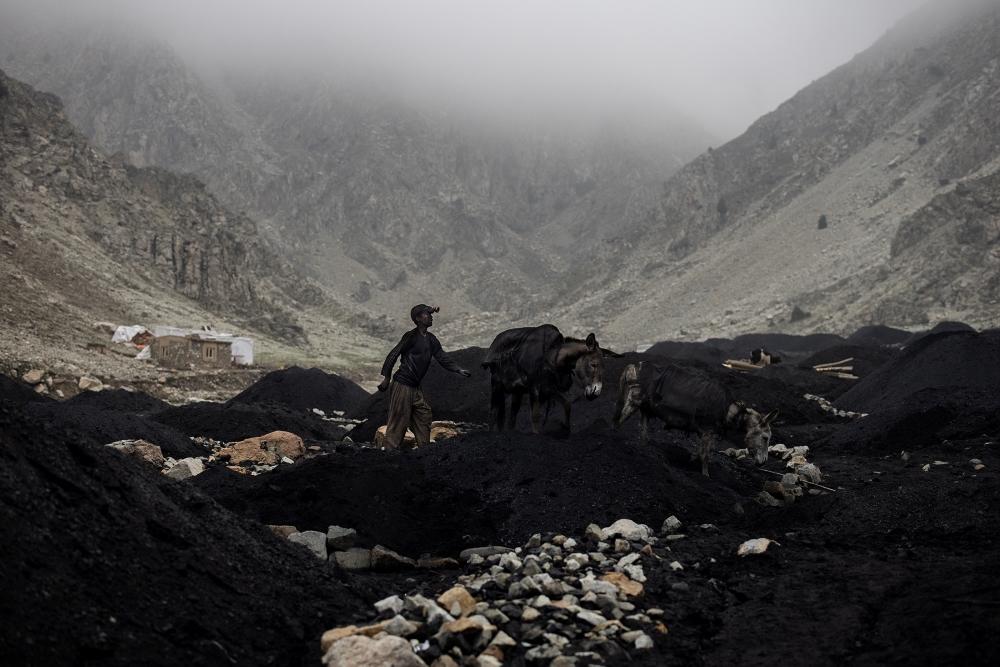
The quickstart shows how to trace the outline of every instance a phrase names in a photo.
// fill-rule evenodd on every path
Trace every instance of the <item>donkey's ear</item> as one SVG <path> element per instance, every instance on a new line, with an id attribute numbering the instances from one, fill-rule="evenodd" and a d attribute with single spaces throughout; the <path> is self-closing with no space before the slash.
<path id="1" fill-rule="evenodd" d="M 597 345 L 595 333 L 590 333 L 585 341 L 587 346 L 588 350 L 593 351 Z"/>
<path id="2" fill-rule="evenodd" d="M 624 356 L 624 355 L 617 353 L 607 349 L 601 348 L 602 356 L 606 358 L 620 358 Z"/>
<path id="3" fill-rule="evenodd" d="M 778 415 L 778 409 L 772 411 L 765 416 L 762 421 L 762 425 L 766 425 L 771 423 Z"/>

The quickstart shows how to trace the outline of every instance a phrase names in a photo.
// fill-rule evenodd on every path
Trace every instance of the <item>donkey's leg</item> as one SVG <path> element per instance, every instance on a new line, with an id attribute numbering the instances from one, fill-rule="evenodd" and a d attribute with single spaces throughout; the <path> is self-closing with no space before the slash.
<path id="1" fill-rule="evenodd" d="M 640 410 L 640 420 L 639 429 L 641 441 L 644 443 L 648 442 L 649 436 L 649 414 L 644 410 Z"/>
<path id="2" fill-rule="evenodd" d="M 491 404 L 488 429 L 491 431 L 495 425 L 498 432 L 502 431 L 503 427 L 506 397 L 502 385 L 498 383 L 494 383 L 492 387 L 491 398 Z"/>
<path id="3" fill-rule="evenodd" d="M 537 390 L 532 389 L 529 393 L 529 397 L 530 419 L 532 427 L 532 432 L 536 434 L 540 433 L 541 410 L 540 412 L 541 402 Z"/>
<path id="4" fill-rule="evenodd" d="M 508 430 L 512 431 L 515 430 L 516 421 L 521 405 L 523 397 L 523 393 L 518 393 L 516 392 L 511 395 L 511 402 L 508 423 Z"/>
<path id="5" fill-rule="evenodd" d="M 708 463 L 709 455 L 712 449 L 713 443 L 713 433 L 710 431 L 701 435 L 700 455 L 702 466 L 702 471 L 703 475 L 708 476 Z"/>
<path id="6" fill-rule="evenodd" d="M 567 433 L 571 432 L 571 402 L 566 397 L 561 394 L 557 394 L 557 399 L 562 403 L 564 410 L 564 428 Z"/>

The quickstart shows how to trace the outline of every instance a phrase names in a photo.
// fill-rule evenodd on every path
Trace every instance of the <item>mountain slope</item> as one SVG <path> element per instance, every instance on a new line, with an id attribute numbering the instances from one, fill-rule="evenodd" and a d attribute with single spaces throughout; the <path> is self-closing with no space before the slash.
<path id="1" fill-rule="evenodd" d="M 372 83 L 342 83 L 308 75 L 243 74 L 200 79 L 167 47 L 107 29 L 57 33 L 9 26 L 3 33 L 9 69 L 30 83 L 66 99 L 70 118 L 106 152 L 121 151 L 129 164 L 158 166 L 197 175 L 229 208 L 248 212 L 274 247 L 326 286 L 351 297 L 352 308 L 369 313 L 397 313 L 401 301 L 439 302 L 452 312 L 502 311 L 508 317 L 534 313 L 557 273 L 605 238 L 636 222 L 661 191 L 663 180 L 712 141 L 694 124 L 674 117 L 652 121 L 612 118 L 570 124 L 559 118 L 512 122 L 471 111 L 445 114 L 440 108 L 421 108 Z"/>
<path id="2" fill-rule="evenodd" d="M 891 257 L 898 268 L 911 256 L 892 251 L 900 224 L 963 179 L 991 172 L 1000 153 L 1000 123 L 995 112 L 1000 83 L 996 54 L 1000 52 L 1000 9 L 994 3 L 972 3 L 963 14 L 953 4 L 928 6 L 900 23 L 868 50 L 808 87 L 751 126 L 742 136 L 693 160 L 666 183 L 663 197 L 641 222 L 601 248 L 594 258 L 567 276 L 554 312 L 577 318 L 596 312 L 609 339 L 636 342 L 670 337 L 726 335 L 779 323 L 788 331 L 843 330 L 878 321 L 905 326 L 945 317 L 966 317 L 986 325 L 997 320 L 997 309 L 984 313 L 973 307 L 934 306 L 880 307 L 880 286 L 871 278 L 860 281 L 873 293 L 864 308 L 846 308 L 849 300 L 809 297 L 821 289 L 828 295 L 840 280 L 860 274 L 875 276 Z M 929 262 L 926 253 L 909 268 L 927 275 L 938 273 L 951 254 Z M 813 317 L 788 323 L 795 305 L 808 303 Z M 907 298 L 901 290 L 885 294 L 887 302 Z"/>
<path id="3" fill-rule="evenodd" d="M 40 93 L 0 72 L 0 254 L 5 286 L 0 301 L 7 332 L 33 330 L 44 341 L 78 347 L 91 336 L 90 325 L 94 320 L 189 326 L 212 322 L 245 331 L 262 339 L 262 344 L 308 345 L 308 334 L 293 310 L 303 314 L 323 313 L 332 320 L 349 318 L 319 286 L 305 279 L 261 241 L 250 218 L 226 211 L 193 177 L 123 165 L 120 156 L 108 158 L 94 150 L 85 137 L 74 130 L 56 96 Z M 10 333 L 8 341 L 20 340 L 18 333 Z"/>

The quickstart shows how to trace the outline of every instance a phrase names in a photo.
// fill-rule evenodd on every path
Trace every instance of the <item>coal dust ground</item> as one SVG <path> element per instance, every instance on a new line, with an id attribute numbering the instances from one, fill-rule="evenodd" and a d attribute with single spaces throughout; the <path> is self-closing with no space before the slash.
<path id="1" fill-rule="evenodd" d="M 741 343 L 663 345 L 680 364 L 730 385 L 735 395 L 762 410 L 780 410 L 771 443 L 806 446 L 832 492 L 804 496 L 785 507 L 765 507 L 753 499 L 775 475 L 720 453 L 740 439 L 717 443 L 707 479 L 691 459 L 696 440 L 653 426 L 650 443 L 639 441 L 635 417 L 619 432 L 608 428 L 620 374 L 629 362 L 669 359 L 645 353 L 606 360 L 603 395 L 595 401 L 575 400 L 570 434 L 561 427 L 562 409 L 551 411 L 542 436 L 529 433 L 524 413 L 515 432 L 474 431 L 409 452 L 380 452 L 332 433 L 322 455 L 252 477 L 218 466 L 178 483 L 102 445 L 108 437 L 142 431 L 180 447 L 175 434 L 215 436 L 283 425 L 314 435 L 331 424 L 309 418 L 309 373 L 287 377 L 299 385 L 284 402 L 271 385 L 246 401 L 165 409 L 134 395 L 42 404 L 14 385 L 5 386 L 0 408 L 0 573 L 3 585 L 0 665 L 87 664 L 320 665 L 319 636 L 324 629 L 374 618 L 371 603 L 391 594 L 445 591 L 460 571 L 350 575 L 263 528 L 269 523 L 323 531 L 332 524 L 356 528 L 361 546 L 383 545 L 410 557 L 455 556 L 463 548 L 492 544 L 521 545 L 534 533 L 581 536 L 587 525 L 629 518 L 657 529 L 670 514 L 684 522 L 686 538 L 667 543 L 685 570 L 650 567 L 640 608 L 660 607 L 669 631 L 649 650 L 634 649 L 615 662 L 644 665 L 1000 665 L 1000 425 L 1000 337 L 953 328 L 916 337 L 883 327 L 807 340 L 757 335 Z M 485 351 L 471 348 L 450 355 L 474 375 L 467 379 L 434 366 L 424 385 L 436 417 L 484 424 L 490 377 L 475 363 Z M 355 440 L 385 420 L 384 393 L 351 407 L 351 394 L 324 382 L 326 408 L 371 419 L 348 434 Z M 865 362 L 865 377 L 855 382 L 828 378 L 802 366 L 844 351 Z M 750 342 L 791 360 L 750 375 L 721 368 L 714 357 L 746 357 Z M 841 409 L 868 413 L 853 422 L 823 409 L 803 394 L 823 395 Z M 759 536 L 777 541 L 765 554 L 736 556 L 738 544 Z M 523 647 L 507 654 L 507 664 L 524 665 Z M 783 471 L 784 463 L 771 456 L 766 471 Z"/>

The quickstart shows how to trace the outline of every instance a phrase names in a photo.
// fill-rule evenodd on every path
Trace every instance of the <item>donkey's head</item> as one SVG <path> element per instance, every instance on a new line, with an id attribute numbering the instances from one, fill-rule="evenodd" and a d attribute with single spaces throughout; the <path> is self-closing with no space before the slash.
<path id="1" fill-rule="evenodd" d="M 577 357 L 573 369 L 581 385 L 587 400 L 592 400 L 600 396 L 602 389 L 602 376 L 605 356 L 618 357 L 622 355 L 600 348 L 596 340 L 595 334 L 591 332 L 585 341 L 567 338 L 568 354 Z"/>
<path id="2" fill-rule="evenodd" d="M 756 465 L 761 466 L 767 462 L 768 456 L 768 449 L 772 435 L 770 423 L 777 417 L 778 411 L 774 410 L 766 415 L 762 415 L 751 408 L 746 408 L 745 426 L 746 430 L 745 441 L 746 448 L 753 454 Z"/>
<path id="3" fill-rule="evenodd" d="M 641 385 L 638 380 L 638 369 L 641 364 L 629 364 L 620 378 L 619 387 L 619 393 L 613 417 L 613 427 L 618 430 L 624 422 L 637 410 L 644 399 Z"/>

